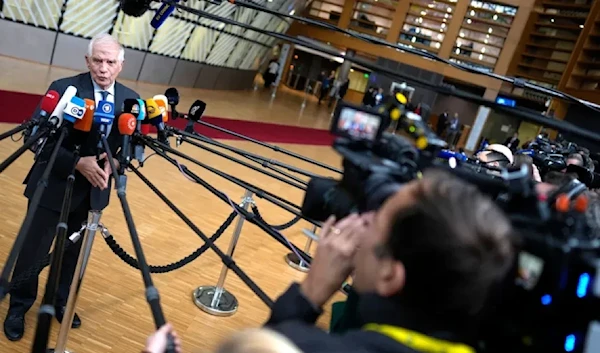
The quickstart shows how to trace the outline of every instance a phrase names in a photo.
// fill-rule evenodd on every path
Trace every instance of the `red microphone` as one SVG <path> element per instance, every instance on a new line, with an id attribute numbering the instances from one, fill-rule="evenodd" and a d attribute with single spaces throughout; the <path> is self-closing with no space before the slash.
<path id="1" fill-rule="evenodd" d="M 59 101 L 60 96 L 57 91 L 51 90 L 46 93 L 46 94 L 42 100 L 40 106 L 40 115 L 41 117 L 45 117 L 51 112 L 55 109 Z"/>
<path id="2" fill-rule="evenodd" d="M 34 136 L 37 132 L 40 123 L 44 123 L 48 118 L 51 112 L 53 112 L 59 102 L 60 96 L 58 92 L 50 89 L 42 99 L 40 103 L 39 114 L 33 117 L 29 123 L 29 126 L 33 125 L 33 129 L 29 130 L 32 127 L 28 127 L 25 133 L 26 139 L 30 136 Z"/>

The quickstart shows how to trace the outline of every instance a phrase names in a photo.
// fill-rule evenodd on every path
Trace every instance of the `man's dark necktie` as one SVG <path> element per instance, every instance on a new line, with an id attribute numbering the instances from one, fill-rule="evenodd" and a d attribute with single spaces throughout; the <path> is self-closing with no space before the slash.
<path id="1" fill-rule="evenodd" d="M 92 187 L 90 201 L 91 205 L 91 209 L 98 210 L 102 210 L 108 204 L 108 200 L 110 193 L 110 175 L 109 178 L 109 184 L 108 189 L 103 191 L 96 187 Z M 103 101 L 107 100 L 109 93 L 108 91 L 100 91 Z M 108 137 L 110 134 L 112 126 L 112 123 L 106 126 L 106 132 L 105 136 Z M 106 158 L 99 166 L 103 167 L 105 163 L 109 163 Z M 102 141 L 99 141 L 98 145 L 99 149 L 103 149 Z"/>

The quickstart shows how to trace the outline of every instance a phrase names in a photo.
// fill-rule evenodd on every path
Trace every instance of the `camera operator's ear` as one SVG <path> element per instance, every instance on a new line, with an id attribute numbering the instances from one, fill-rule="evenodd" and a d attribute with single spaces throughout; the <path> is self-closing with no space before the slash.
<path id="1" fill-rule="evenodd" d="M 405 266 L 399 261 L 390 257 L 385 260 L 383 264 L 380 265 L 380 269 L 378 273 L 379 278 L 376 283 L 376 290 L 378 294 L 384 297 L 390 297 L 396 295 L 401 292 L 405 285 L 406 277 Z"/>

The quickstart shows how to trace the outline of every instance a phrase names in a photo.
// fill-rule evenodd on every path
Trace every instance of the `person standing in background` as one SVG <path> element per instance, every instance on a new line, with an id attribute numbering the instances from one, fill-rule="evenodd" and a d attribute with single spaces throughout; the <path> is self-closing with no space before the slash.
<path id="1" fill-rule="evenodd" d="M 506 146 L 514 153 L 517 149 L 519 145 L 520 141 L 518 137 L 518 132 L 514 132 L 513 136 L 508 138 L 504 143 L 505 147 Z"/>
<path id="2" fill-rule="evenodd" d="M 328 77 L 324 78 L 322 82 L 320 95 L 319 97 L 318 104 L 321 104 L 322 100 L 326 97 L 333 85 L 335 78 L 335 71 L 331 71 L 330 75 Z"/>
<path id="3" fill-rule="evenodd" d="M 442 136 L 446 129 L 447 124 L 449 116 L 448 115 L 448 111 L 446 110 L 445 109 L 443 113 L 439 115 L 436 127 L 436 132 L 438 136 Z"/>
<path id="4" fill-rule="evenodd" d="M 447 132 L 447 142 L 450 147 L 453 148 L 456 141 L 459 130 L 460 124 L 458 113 L 454 113 L 454 116 L 452 117 L 448 123 Z"/>
<path id="5" fill-rule="evenodd" d="M 269 64 L 265 73 L 263 76 L 264 80 L 264 87 L 266 88 L 270 88 L 277 79 L 277 76 L 279 72 L 279 64 L 277 60 L 278 59 L 272 59 L 269 63 Z"/>

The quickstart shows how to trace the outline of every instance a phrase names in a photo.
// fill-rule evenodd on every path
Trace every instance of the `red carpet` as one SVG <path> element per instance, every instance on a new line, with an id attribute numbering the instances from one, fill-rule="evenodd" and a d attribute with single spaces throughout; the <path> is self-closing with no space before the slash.
<path id="1" fill-rule="evenodd" d="M 323 130 L 259 122 L 210 117 L 204 116 L 204 121 L 263 142 L 311 145 L 331 145 L 334 138 L 327 130 Z M 0 118 L 0 123 L 21 123 L 30 118 L 42 96 L 39 95 L 0 90 L 0 107 L 2 111 Z M 196 124 L 196 131 L 211 138 L 222 139 L 238 140 L 240 139 L 230 135 L 207 127 Z M 186 126 L 186 120 L 178 119 L 167 124 L 182 129 Z"/>

